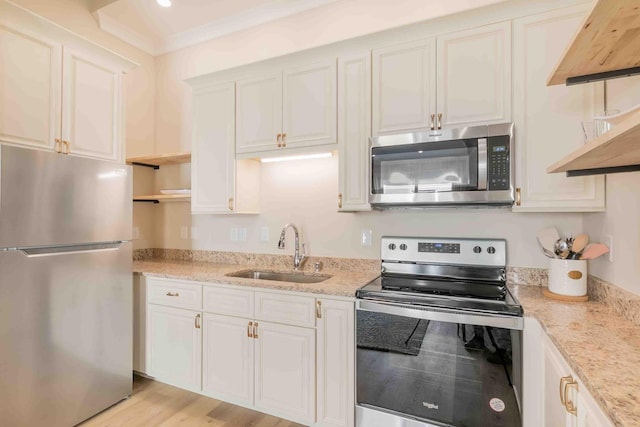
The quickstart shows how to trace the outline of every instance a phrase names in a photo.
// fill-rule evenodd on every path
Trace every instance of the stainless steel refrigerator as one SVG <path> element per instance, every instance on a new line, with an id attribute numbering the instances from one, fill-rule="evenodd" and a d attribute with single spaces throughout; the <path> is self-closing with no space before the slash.
<path id="1" fill-rule="evenodd" d="M 125 165 L 3 145 L 0 149 L 0 426 L 73 426 L 130 395 L 132 390 L 132 250 L 131 246 L 132 200 L 131 168 Z"/>

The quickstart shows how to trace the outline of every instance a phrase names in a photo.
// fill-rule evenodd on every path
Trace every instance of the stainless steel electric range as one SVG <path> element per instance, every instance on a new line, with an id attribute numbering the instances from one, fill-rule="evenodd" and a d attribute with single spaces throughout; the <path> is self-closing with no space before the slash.
<path id="1" fill-rule="evenodd" d="M 499 239 L 466 239 L 399 237 L 383 237 L 381 244 L 381 277 L 357 291 L 356 316 L 357 358 L 357 392 L 356 427 L 417 427 L 430 426 L 485 427 L 521 427 L 522 308 L 506 286 L 506 241 Z"/>

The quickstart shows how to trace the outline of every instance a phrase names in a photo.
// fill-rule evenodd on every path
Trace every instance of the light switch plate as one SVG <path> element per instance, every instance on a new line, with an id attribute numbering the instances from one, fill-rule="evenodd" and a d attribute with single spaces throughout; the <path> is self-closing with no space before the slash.
<path id="1" fill-rule="evenodd" d="M 238 241 L 238 229 L 236 228 L 231 228 L 230 231 L 230 240 L 233 241 Z"/>
<path id="2" fill-rule="evenodd" d="M 604 242 L 603 243 L 608 246 L 609 250 L 607 254 L 607 260 L 612 263 L 614 259 L 613 254 L 613 249 L 614 251 L 613 244 L 613 236 L 611 235 L 604 235 L 603 238 Z"/>
<path id="3" fill-rule="evenodd" d="M 246 241 L 247 239 L 247 228 L 239 228 L 238 231 L 238 241 Z"/>
<path id="4" fill-rule="evenodd" d="M 361 246 L 372 246 L 372 230 L 368 229 L 369 230 L 362 230 L 361 233 Z"/>

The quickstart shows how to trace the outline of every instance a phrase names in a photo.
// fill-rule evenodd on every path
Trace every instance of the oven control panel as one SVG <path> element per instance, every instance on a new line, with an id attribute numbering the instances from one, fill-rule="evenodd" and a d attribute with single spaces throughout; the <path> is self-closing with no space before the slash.
<path id="1" fill-rule="evenodd" d="M 505 267 L 506 263 L 506 241 L 502 239 L 471 239 L 418 237 L 384 236 L 381 240 L 381 260 L 389 262 L 441 263 L 456 265 L 472 265 Z"/>

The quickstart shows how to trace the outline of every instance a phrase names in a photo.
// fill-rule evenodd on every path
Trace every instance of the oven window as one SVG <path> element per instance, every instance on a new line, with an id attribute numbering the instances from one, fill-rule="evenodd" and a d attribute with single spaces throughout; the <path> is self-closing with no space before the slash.
<path id="1" fill-rule="evenodd" d="M 477 140 L 456 140 L 443 142 L 414 144 L 386 147 L 376 147 L 372 149 L 372 194 L 392 194 L 461 191 L 477 190 L 478 180 L 478 157 Z"/>
<path id="2" fill-rule="evenodd" d="M 513 384 L 519 384 L 519 367 L 520 353 L 519 349 L 521 332 L 498 328 L 442 322 L 357 310 L 357 398 L 358 404 L 381 410 L 388 410 L 449 426 L 472 427 L 499 426 L 512 427 L 521 426 L 521 419 Z"/>

